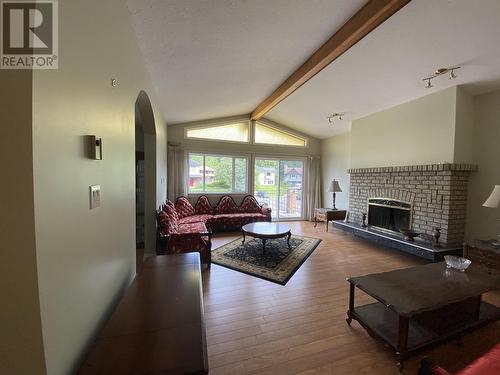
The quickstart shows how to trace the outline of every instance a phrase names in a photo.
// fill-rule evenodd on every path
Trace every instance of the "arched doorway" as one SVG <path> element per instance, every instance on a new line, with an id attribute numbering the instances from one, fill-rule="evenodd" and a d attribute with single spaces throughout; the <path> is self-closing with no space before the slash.
<path id="1" fill-rule="evenodd" d="M 155 240 L 156 224 L 155 220 L 156 198 L 156 175 L 157 171 L 156 166 L 156 132 L 154 116 L 150 101 L 148 96 L 143 90 L 139 94 L 135 103 L 135 152 L 136 200 L 136 247 L 143 249 L 145 253 L 155 253 Z"/>

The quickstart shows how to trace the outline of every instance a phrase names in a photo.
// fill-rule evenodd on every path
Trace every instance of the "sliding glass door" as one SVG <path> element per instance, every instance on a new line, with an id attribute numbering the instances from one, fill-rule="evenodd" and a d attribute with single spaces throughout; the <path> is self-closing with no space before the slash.
<path id="1" fill-rule="evenodd" d="M 302 219 L 303 215 L 302 213 L 304 168 L 304 161 L 299 159 L 258 158 L 255 158 L 254 186 L 254 193 L 259 203 L 267 205 L 272 208 L 272 216 L 274 220 L 298 219 Z"/>

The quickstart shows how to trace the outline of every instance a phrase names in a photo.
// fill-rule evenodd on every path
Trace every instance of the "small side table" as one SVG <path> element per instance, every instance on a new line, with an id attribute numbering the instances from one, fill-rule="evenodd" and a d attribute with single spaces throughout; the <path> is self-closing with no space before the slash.
<path id="1" fill-rule="evenodd" d="M 471 240 L 464 243 L 464 256 L 472 261 L 472 263 L 477 265 L 489 274 L 500 275 L 500 248 L 493 246 L 492 244 L 495 240 Z"/>
<path id="2" fill-rule="evenodd" d="M 344 220 L 346 216 L 346 210 L 341 210 L 329 208 L 316 208 L 315 211 L 314 220 L 315 224 L 314 227 L 316 227 L 318 221 L 322 222 L 325 221 L 326 223 L 326 231 L 328 231 L 328 229 L 329 221 L 336 220 Z"/>

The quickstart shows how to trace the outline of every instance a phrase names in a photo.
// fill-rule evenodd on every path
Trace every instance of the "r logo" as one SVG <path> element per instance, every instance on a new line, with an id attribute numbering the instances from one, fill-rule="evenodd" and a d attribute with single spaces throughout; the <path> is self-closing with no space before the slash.
<path id="1" fill-rule="evenodd" d="M 18 1 L 6 0 L 0 0 L 1 8 L 1 64 L 1 69 L 57 69 L 58 49 L 57 0 Z"/>
<path id="2" fill-rule="evenodd" d="M 53 48 L 53 29 L 52 27 L 53 3 L 27 3 L 3 2 L 3 18 L 2 22 L 3 26 L 3 54 L 52 54 Z"/>

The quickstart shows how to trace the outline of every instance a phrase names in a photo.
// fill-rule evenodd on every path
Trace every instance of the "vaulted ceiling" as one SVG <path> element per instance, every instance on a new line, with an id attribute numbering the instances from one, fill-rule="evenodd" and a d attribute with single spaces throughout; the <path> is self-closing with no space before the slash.
<path id="1" fill-rule="evenodd" d="M 157 91 L 163 113 L 169 124 L 249 113 L 295 70 L 366 2 L 362 0 L 150 0 L 127 0 L 141 49 Z M 268 113 L 266 117 L 316 137 L 324 138 L 349 130 L 352 120 L 457 84 L 465 84 L 471 93 L 476 94 L 500 87 L 500 21 L 500 2 L 496 0 L 482 0 L 478 3 L 467 0 L 413 0 L 397 13 Z M 461 64 L 457 79 L 437 78 L 432 89 L 425 89 L 421 79 L 438 68 Z M 329 124 L 326 117 L 333 112 L 348 112 L 345 121 Z"/>

